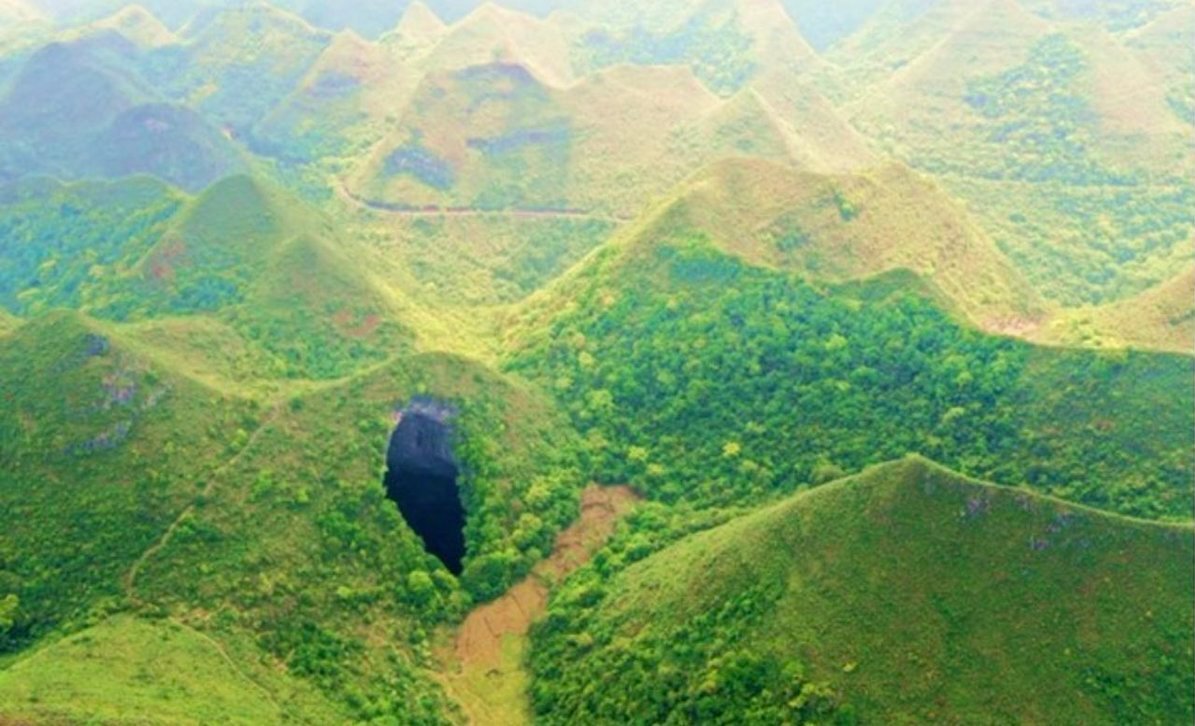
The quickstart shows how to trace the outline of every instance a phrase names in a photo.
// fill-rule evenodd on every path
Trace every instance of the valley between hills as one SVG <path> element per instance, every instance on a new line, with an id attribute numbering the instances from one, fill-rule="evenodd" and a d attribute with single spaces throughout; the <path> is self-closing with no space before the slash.
<path id="1" fill-rule="evenodd" d="M 0 723 L 743 724 L 1181 724 L 1195 721 L 1195 179 L 1195 60 L 1191 0 L 851 0 L 830 6 L 809 0 L 500 0 L 273 0 L 0 0 Z"/>

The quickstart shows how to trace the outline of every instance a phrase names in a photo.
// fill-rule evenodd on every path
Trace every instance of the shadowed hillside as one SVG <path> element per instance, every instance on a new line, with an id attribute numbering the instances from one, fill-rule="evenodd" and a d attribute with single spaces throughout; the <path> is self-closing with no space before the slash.
<path id="1" fill-rule="evenodd" d="M 114 178 L 148 173 L 194 192 L 245 165 L 239 152 L 218 130 L 193 109 L 167 101 L 141 71 L 145 60 L 142 49 L 114 30 L 100 29 L 76 40 L 51 44 L 37 51 L 25 63 L 0 101 L 0 180 L 42 174 L 67 179 L 94 177 Z"/>

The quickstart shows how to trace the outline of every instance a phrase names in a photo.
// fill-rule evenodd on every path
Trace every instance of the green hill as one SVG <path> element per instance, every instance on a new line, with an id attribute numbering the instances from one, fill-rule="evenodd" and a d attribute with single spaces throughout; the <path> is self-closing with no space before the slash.
<path id="1" fill-rule="evenodd" d="M 57 307 L 79 309 L 104 320 L 145 322 L 173 318 L 214 318 L 241 339 L 230 347 L 225 336 L 210 336 L 213 326 L 200 319 L 193 323 L 194 336 L 183 348 L 191 356 L 185 367 L 243 371 L 224 385 L 274 379 L 337 379 L 410 350 L 413 332 L 395 311 L 392 291 L 374 279 L 361 258 L 355 258 L 330 219 L 291 195 L 246 175 L 224 179 L 194 198 L 186 198 L 152 179 L 136 178 L 110 184 L 88 183 L 65 186 L 32 182 L 9 187 L 0 226 L 4 262 L 0 267 L 0 302 L 16 314 L 35 313 Z M 237 349 L 246 350 L 253 370 L 228 366 Z M 141 328 L 141 339 L 151 345 L 152 326 Z M 169 358 L 180 350 L 163 351 Z"/>
<path id="2" fill-rule="evenodd" d="M 410 356 L 348 381 L 289 392 L 262 403 L 215 391 L 174 373 L 123 328 L 64 313 L 37 318 L 5 339 L 0 366 L 22 384 L 0 391 L 6 402 L 0 420 L 7 474 L 0 481 L 0 505 L 20 519 L 8 527 L 0 559 L 0 653 L 9 656 L 0 686 L 0 718 L 72 716 L 85 710 L 172 713 L 197 698 L 197 683 L 185 673 L 164 681 L 155 656 L 168 646 L 184 671 L 211 672 L 222 696 L 204 709 L 241 708 L 268 716 L 270 704 L 314 722 L 331 707 L 340 721 L 390 717 L 403 722 L 438 722 L 451 712 L 428 672 L 431 628 L 459 616 L 472 598 L 494 598 L 547 553 L 555 534 L 575 518 L 581 484 L 575 438 L 558 414 L 534 392 L 468 361 L 446 356 Z M 468 508 L 466 568 L 459 582 L 428 554 L 384 494 L 382 476 L 396 412 L 418 397 L 430 397 L 454 408 L 462 491 Z M 56 646 L 54 641 L 129 610 L 158 622 L 163 616 L 203 635 L 181 634 L 171 626 L 100 625 Z M 89 673 L 96 667 L 107 673 L 99 683 L 47 694 L 61 673 Z M 259 684 L 237 696 L 234 686 L 245 677 Z M 228 665 L 214 674 L 213 647 Z M 123 645 L 102 657 L 102 643 L 115 640 Z M 149 691 L 134 674 L 148 674 L 157 687 Z"/>
<path id="3" fill-rule="evenodd" d="M 189 104 L 221 127 L 229 129 L 239 138 L 248 139 L 255 125 L 292 91 L 330 42 L 332 34 L 312 27 L 300 18 L 263 3 L 248 3 L 213 12 L 188 25 L 181 35 L 183 43 L 178 75 L 171 82 L 177 86 L 175 93 L 186 98 Z"/>
<path id="4" fill-rule="evenodd" d="M 860 168 L 875 163 L 865 143 L 811 87 L 794 74 L 778 72 L 761 76 L 755 84 L 723 100 L 702 87 L 690 70 L 680 66 L 611 66 L 564 89 L 549 84 L 525 64 L 492 63 L 457 71 L 430 74 L 413 95 L 398 128 L 349 179 L 349 187 L 358 197 L 395 210 L 452 207 L 494 209 L 569 210 L 630 216 L 704 166 L 727 158 L 752 157 L 826 173 Z"/>
<path id="5" fill-rule="evenodd" d="M 381 145 L 356 186 L 364 198 L 408 208 L 461 206 L 486 209 L 567 207 L 568 161 L 574 135 L 570 120 L 562 113 L 552 91 L 522 65 L 498 62 L 428 76 L 413 98 L 398 132 Z"/>
<path id="6" fill-rule="evenodd" d="M 0 305 L 17 314 L 38 314 L 54 308 L 88 309 L 105 304 L 100 294 L 107 280 L 124 274 L 156 244 L 184 203 L 184 197 L 160 182 L 146 177 L 107 183 L 87 182 L 65 185 L 45 180 L 28 180 L 0 187 Z"/>
<path id="7" fill-rule="evenodd" d="M 31 653 L 0 672 L 0 706 L 6 718 L 35 723 L 91 721 L 100 718 L 118 722 L 171 723 L 218 721 L 240 723 L 327 722 L 344 720 L 347 716 L 306 691 L 301 685 L 250 661 L 232 662 L 223 646 L 200 632 L 176 623 L 155 623 L 119 616 Z"/>
<path id="8" fill-rule="evenodd" d="M 544 21 L 530 15 L 505 8 L 491 2 L 483 2 L 467 16 L 447 29 L 421 64 L 430 72 L 459 71 L 472 67 L 494 63 L 522 66 L 532 75 L 553 87 L 560 88 L 571 84 L 576 78 L 571 50 L 565 36 L 554 23 Z"/>
<path id="9" fill-rule="evenodd" d="M 0 565 L 0 590 L 20 598 L 14 626 L 0 634 L 3 652 L 29 643 L 55 629 L 83 621 L 92 610 L 109 607 L 120 600 L 120 576 L 194 495 L 194 488 L 232 446 L 231 431 L 248 411 L 220 395 L 148 362 L 101 325 L 69 313 L 57 313 L 26 323 L 0 345 L 0 368 L 6 372 L 0 428 L 6 473 L 0 481 L 0 502 L 10 515 Z"/>
<path id="10" fill-rule="evenodd" d="M 90 28 L 109 28 L 118 32 L 125 37 L 146 48 L 157 48 L 177 42 L 176 35 L 151 12 L 140 5 L 128 4 L 110 16 L 94 23 Z"/>
<path id="11" fill-rule="evenodd" d="M 113 29 L 129 30 L 117 17 L 113 23 L 96 25 L 74 40 L 53 43 L 38 50 L 27 60 L 0 102 L 0 177 L 18 178 L 42 174 L 64 179 L 115 178 L 147 173 L 194 192 L 245 166 L 244 160 L 234 144 L 190 107 L 169 102 L 147 75 L 147 51 Z"/>
<path id="12" fill-rule="evenodd" d="M 902 272 L 835 287 L 784 271 L 758 267 L 721 250 L 700 232 L 665 224 L 622 235 L 533 302 L 512 339 L 505 365 L 552 391 L 586 438 L 600 481 L 634 481 L 650 496 L 669 502 L 728 505 L 821 481 L 918 450 L 966 473 L 1001 483 L 1028 485 L 1079 502 L 1137 516 L 1189 520 L 1195 503 L 1189 433 L 1195 426 L 1191 358 L 1177 355 L 1050 349 L 979 332 L 945 311 L 914 277 Z"/>
<path id="13" fill-rule="evenodd" d="M 1043 19 L 1010 0 L 963 10 L 949 3 L 908 23 L 903 33 L 863 34 L 857 46 L 843 45 L 833 55 L 843 72 L 828 83 L 857 88 L 856 99 L 843 108 L 860 130 L 913 167 L 936 176 L 944 187 L 967 203 L 977 221 L 1018 266 L 1042 296 L 1070 307 L 1110 303 L 1134 296 L 1172 276 L 1189 261 L 1190 220 L 1185 211 L 1193 193 L 1183 171 L 1193 132 L 1173 110 L 1182 97 L 1147 56 L 1120 37 L 1083 25 Z M 869 69 L 886 67 L 896 72 L 872 75 Z"/>
<path id="14" fill-rule="evenodd" d="M 1195 375 L 1190 157 L 1192 97 L 1189 0 L 768 0 L 361 0 L 0 0 L 0 664 L 0 723 L 179 722 L 442 724 L 536 712 L 545 723 L 1191 722 Z M 428 521 L 395 504 L 422 475 L 461 504 Z M 523 634 L 554 592 L 552 611 L 529 642 Z M 617 497 L 581 494 L 617 484 Z"/>
<path id="15" fill-rule="evenodd" d="M 725 161 L 706 169 L 679 187 L 674 196 L 646 215 L 631 244 L 650 245 L 661 239 L 699 236 L 754 265 L 796 271 L 812 279 L 836 282 L 862 279 L 897 269 L 910 269 L 932 282 L 949 304 L 982 329 L 1001 331 L 1035 326 L 1047 309 L 1020 273 L 989 238 L 968 217 L 967 213 L 932 181 L 896 163 L 854 174 L 816 174 L 781 165 L 740 159 Z"/>
<path id="16" fill-rule="evenodd" d="M 749 85 L 759 72 L 776 63 L 816 63 L 813 51 L 793 26 L 779 1 L 718 0 L 697 4 L 676 0 L 630 5 L 612 0 L 601 0 L 597 2 L 571 3 L 560 15 L 559 22 L 569 35 L 578 69 L 585 73 L 623 63 L 642 65 L 687 65 L 708 88 L 722 96 L 729 96 Z"/>
<path id="17" fill-rule="evenodd" d="M 113 31 L 105 31 L 74 42 L 48 44 L 27 59 L 0 101 L 0 178 L 37 173 L 63 173 L 76 159 L 77 154 L 87 152 L 87 144 L 121 114 L 153 97 L 152 93 L 135 75 L 128 72 L 137 52 L 134 44 Z"/>
<path id="18" fill-rule="evenodd" d="M 385 137 L 394 110 L 402 108 L 420 80 L 420 75 L 406 63 L 407 56 L 387 44 L 369 43 L 350 31 L 335 36 L 298 85 L 255 129 L 254 143 L 258 150 L 289 162 L 312 162 L 330 157 L 351 159 L 366 152 Z"/>
<path id="19" fill-rule="evenodd" d="M 549 617 L 533 633 L 534 704 L 543 723 L 818 722 L 957 723 L 1185 723 L 1194 717 L 1191 631 L 1195 617 L 1195 588 L 1190 567 L 1195 541 L 1190 526 L 1165 526 L 1124 519 L 1029 493 L 977 483 L 918 458 L 909 458 L 774 505 L 676 544 L 606 579 L 598 566 L 575 578 L 554 597 Z M 634 540 L 625 540 L 614 556 L 635 558 Z"/>
<path id="20" fill-rule="evenodd" d="M 149 174 L 192 192 L 201 190 L 217 180 L 245 169 L 245 163 L 236 147 L 222 134 L 210 125 L 197 113 L 185 107 L 166 104 L 151 104 L 132 108 L 118 116 L 95 140 L 93 172 L 104 178 L 118 178 L 140 174 Z"/>
<path id="21" fill-rule="evenodd" d="M 1190 293 L 1195 287 L 1195 270 L 1190 270 L 1131 298 L 1107 305 L 1069 311 L 1059 316 L 1046 327 L 1033 334 L 1046 342 L 1107 348 L 1136 347 L 1190 354 L 1195 343 L 1195 304 Z"/>

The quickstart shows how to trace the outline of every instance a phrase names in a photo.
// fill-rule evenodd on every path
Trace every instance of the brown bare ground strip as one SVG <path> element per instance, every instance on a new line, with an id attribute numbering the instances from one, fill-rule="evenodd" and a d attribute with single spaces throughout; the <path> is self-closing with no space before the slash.
<path id="1" fill-rule="evenodd" d="M 628 486 L 607 487 L 591 486 L 583 492 L 581 514 L 577 522 L 559 535 L 551 556 L 537 565 L 531 575 L 497 600 L 475 609 L 458 629 L 451 652 L 443 654 L 448 663 L 443 683 L 460 705 L 470 723 L 511 725 L 526 720 L 525 703 L 511 703 L 512 692 L 526 681 L 521 662 L 511 662 L 512 643 L 516 644 L 513 652 L 522 653 L 522 644 L 534 622 L 545 614 L 550 586 L 585 564 L 611 536 L 619 520 L 639 499 Z M 487 687 L 477 688 L 483 682 Z"/>

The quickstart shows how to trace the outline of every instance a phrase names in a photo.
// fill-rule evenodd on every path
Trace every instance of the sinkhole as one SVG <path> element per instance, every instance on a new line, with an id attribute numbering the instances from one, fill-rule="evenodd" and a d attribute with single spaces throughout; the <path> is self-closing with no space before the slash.
<path id="1" fill-rule="evenodd" d="M 438 558 L 453 575 L 460 575 L 465 551 L 465 514 L 457 482 L 459 473 L 451 443 L 450 409 L 442 404 L 430 401 L 415 401 L 402 412 L 388 448 L 385 482 L 388 497 L 395 502 L 407 523 L 422 540 L 427 551 Z"/>

